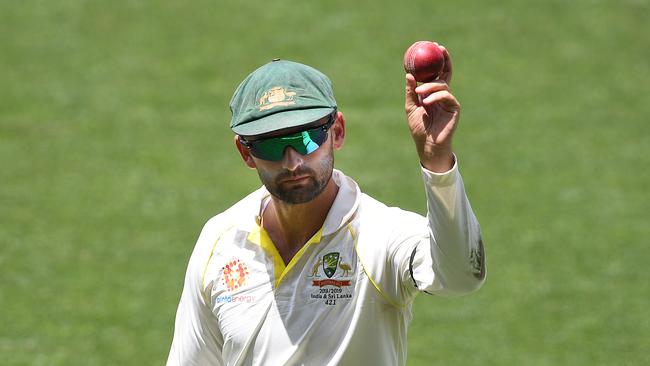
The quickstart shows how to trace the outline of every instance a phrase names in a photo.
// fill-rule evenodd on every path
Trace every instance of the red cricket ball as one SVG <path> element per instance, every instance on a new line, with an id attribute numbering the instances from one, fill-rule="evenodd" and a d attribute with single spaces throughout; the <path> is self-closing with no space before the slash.
<path id="1" fill-rule="evenodd" d="M 439 47 L 434 43 L 429 41 L 418 41 L 411 45 L 406 51 L 404 55 L 404 68 L 406 72 L 412 74 L 418 82 L 429 82 L 438 78 L 443 70 L 445 62 L 443 53 Z"/>

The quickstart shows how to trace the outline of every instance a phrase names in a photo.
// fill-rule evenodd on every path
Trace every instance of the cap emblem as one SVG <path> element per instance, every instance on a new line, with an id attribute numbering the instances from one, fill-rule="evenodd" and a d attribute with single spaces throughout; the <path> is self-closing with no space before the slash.
<path id="1" fill-rule="evenodd" d="M 259 111 L 263 111 L 279 106 L 287 106 L 295 104 L 296 102 L 294 99 L 296 92 L 289 91 L 283 87 L 276 86 L 266 91 L 259 100 Z"/>

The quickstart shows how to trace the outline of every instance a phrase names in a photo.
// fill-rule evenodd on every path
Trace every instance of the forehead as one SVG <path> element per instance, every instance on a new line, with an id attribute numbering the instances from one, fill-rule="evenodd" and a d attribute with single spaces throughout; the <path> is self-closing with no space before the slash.
<path id="1" fill-rule="evenodd" d="M 320 119 L 310 123 L 299 126 L 292 127 L 278 130 L 263 134 L 259 135 L 247 136 L 243 136 L 246 140 L 251 141 L 260 140 L 269 138 L 274 137 L 281 136 L 303 131 L 309 129 L 320 126 L 328 122 L 331 115 L 328 115 Z"/>

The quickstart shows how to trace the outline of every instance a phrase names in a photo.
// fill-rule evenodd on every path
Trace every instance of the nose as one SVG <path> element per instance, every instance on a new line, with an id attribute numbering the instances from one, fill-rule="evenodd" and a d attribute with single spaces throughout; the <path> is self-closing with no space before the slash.
<path id="1" fill-rule="evenodd" d="M 285 149 L 282 161 L 282 167 L 290 171 L 294 171 L 303 164 L 303 156 L 290 146 Z"/>

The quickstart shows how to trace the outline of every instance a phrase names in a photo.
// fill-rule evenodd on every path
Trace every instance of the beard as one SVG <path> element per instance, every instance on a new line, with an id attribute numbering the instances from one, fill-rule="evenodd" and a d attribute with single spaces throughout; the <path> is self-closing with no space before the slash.
<path id="1" fill-rule="evenodd" d="M 330 151 L 326 156 L 316 163 L 315 170 L 305 165 L 300 166 L 294 171 L 283 170 L 276 174 L 272 172 L 257 168 L 260 179 L 271 195 L 288 204 L 300 204 L 309 202 L 318 196 L 324 190 L 332 176 L 334 158 L 333 157 L 333 149 L 330 145 Z M 307 178 L 297 183 L 287 181 L 289 178 L 306 176 Z"/>

